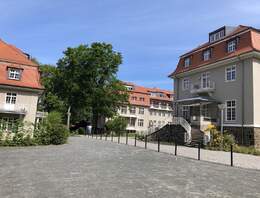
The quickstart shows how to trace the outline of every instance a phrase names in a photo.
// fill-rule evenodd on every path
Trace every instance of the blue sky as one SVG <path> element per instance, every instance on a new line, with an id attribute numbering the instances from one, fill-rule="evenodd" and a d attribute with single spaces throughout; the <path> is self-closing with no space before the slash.
<path id="1" fill-rule="evenodd" d="M 220 0 L 216 1 L 202 0 L 198 1 L 192 0 L 22 0 L 0 0 L 0 8 L 1 12 L 0 23 L 1 30 L 0 37 L 7 42 L 15 45 L 38 59 L 42 63 L 55 64 L 67 47 L 82 44 L 89 44 L 96 41 L 99 41 L 111 43 L 116 51 L 120 51 L 123 55 L 123 63 L 120 67 L 118 76 L 121 80 L 130 81 L 145 86 L 172 89 L 172 80 L 166 76 L 175 69 L 179 56 L 183 53 L 206 41 L 208 32 L 212 31 L 224 25 L 236 25 L 241 24 L 248 25 L 260 28 L 260 0 Z"/>

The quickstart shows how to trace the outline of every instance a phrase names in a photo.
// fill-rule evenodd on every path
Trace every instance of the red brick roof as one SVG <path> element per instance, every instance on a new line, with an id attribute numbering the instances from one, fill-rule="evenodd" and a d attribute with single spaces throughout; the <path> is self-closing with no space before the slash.
<path id="1" fill-rule="evenodd" d="M 40 83 L 40 76 L 39 69 L 38 65 L 29 59 L 28 56 L 19 49 L 12 45 L 8 44 L 1 40 L 0 41 L 0 85 L 6 85 L 13 86 L 30 88 L 37 89 L 43 89 L 42 85 Z M 14 68 L 18 68 L 22 70 L 21 80 L 14 80 L 8 79 L 7 71 L 9 67 Z"/>
<path id="2" fill-rule="evenodd" d="M 174 72 L 169 76 L 171 77 L 178 74 L 208 65 L 209 64 L 213 63 L 230 58 L 249 52 L 256 50 L 260 52 L 260 34 L 259 30 L 251 27 L 245 26 L 240 25 L 230 34 L 225 37 L 219 41 L 211 43 L 208 42 L 182 55 Z M 237 48 L 234 52 L 228 53 L 226 50 L 226 45 L 227 41 L 237 37 L 239 37 L 239 41 L 237 47 Z M 214 49 L 213 50 L 212 57 L 207 61 L 202 60 L 202 55 L 203 51 L 210 48 Z M 184 68 L 184 60 L 187 56 L 191 58 L 191 66 Z"/>
<path id="3" fill-rule="evenodd" d="M 151 100 L 154 100 L 167 102 L 171 102 L 174 100 L 170 97 L 173 93 L 174 92 L 167 90 L 165 90 L 157 88 L 149 88 L 141 86 L 136 85 L 132 83 L 127 82 L 123 82 L 124 85 L 132 86 L 133 88 L 133 90 L 129 91 L 130 95 L 129 96 L 129 103 L 133 105 L 148 106 L 150 106 Z M 154 96 L 150 96 L 151 92 L 156 93 L 161 93 L 165 96 L 164 97 Z M 140 98 L 144 98 L 144 101 L 140 100 Z"/>

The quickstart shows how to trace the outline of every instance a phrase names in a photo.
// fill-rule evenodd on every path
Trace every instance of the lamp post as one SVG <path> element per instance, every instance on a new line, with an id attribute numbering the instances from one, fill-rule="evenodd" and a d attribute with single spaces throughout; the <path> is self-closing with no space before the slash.
<path id="1" fill-rule="evenodd" d="M 222 135 L 221 144 L 221 150 L 223 150 L 223 129 L 224 115 L 224 110 L 226 107 L 226 105 L 224 104 L 219 104 L 218 107 L 220 109 L 221 113 L 221 137 Z"/>

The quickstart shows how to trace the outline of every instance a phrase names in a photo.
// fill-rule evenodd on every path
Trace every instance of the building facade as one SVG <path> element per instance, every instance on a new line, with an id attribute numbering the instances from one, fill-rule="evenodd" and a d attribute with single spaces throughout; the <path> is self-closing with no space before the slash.
<path id="1" fill-rule="evenodd" d="M 21 120 L 25 122 L 34 124 L 36 120 L 38 99 L 42 92 L 43 88 L 40 83 L 40 79 L 39 66 L 30 59 L 30 56 L 14 46 L 6 43 L 0 39 L 0 130 L 5 131 L 11 131 L 17 120 Z"/>
<path id="2" fill-rule="evenodd" d="M 136 132 L 142 134 L 147 134 L 152 132 L 172 122 L 173 111 L 172 107 L 173 97 L 173 92 L 156 88 L 148 88 L 140 86 L 130 83 L 124 83 L 129 93 L 129 105 L 122 105 L 118 111 L 119 115 L 126 118 L 128 122 L 127 131 L 132 132 Z"/>
<path id="3" fill-rule="evenodd" d="M 175 102 L 176 108 L 176 116 L 182 116 L 188 121 L 193 128 L 198 128 L 203 132 L 210 123 L 220 127 L 222 122 L 225 129 L 234 135 L 238 143 L 245 145 L 253 145 L 260 148 L 260 85 L 260 30 L 251 27 L 241 26 L 235 27 L 223 27 L 213 32 L 209 33 L 209 41 L 181 56 L 176 69 L 170 76 L 174 79 Z"/>

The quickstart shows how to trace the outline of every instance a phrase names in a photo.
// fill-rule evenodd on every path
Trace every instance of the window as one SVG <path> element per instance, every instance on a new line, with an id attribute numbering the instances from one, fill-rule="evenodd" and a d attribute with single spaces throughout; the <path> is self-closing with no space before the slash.
<path id="1" fill-rule="evenodd" d="M 159 110 L 158 115 L 161 116 L 161 112 Z"/>
<path id="2" fill-rule="evenodd" d="M 165 117 L 165 112 L 162 112 L 162 116 Z"/>
<path id="3" fill-rule="evenodd" d="M 139 100 L 141 101 L 145 101 L 145 98 L 144 97 L 140 97 Z"/>
<path id="4" fill-rule="evenodd" d="M 15 104 L 16 103 L 16 99 L 17 95 L 16 93 L 7 93 L 6 96 L 6 104 Z"/>
<path id="5" fill-rule="evenodd" d="M 137 100 L 137 97 L 136 96 L 132 96 L 131 99 L 133 100 Z"/>
<path id="6" fill-rule="evenodd" d="M 127 114 L 127 107 L 126 106 L 122 106 L 121 109 L 121 114 Z"/>
<path id="7" fill-rule="evenodd" d="M 226 120 L 229 121 L 235 121 L 236 119 L 236 100 L 229 100 L 231 101 L 226 101 Z"/>
<path id="8" fill-rule="evenodd" d="M 149 120 L 149 127 L 152 127 L 153 125 L 153 121 L 151 120 Z"/>
<path id="9" fill-rule="evenodd" d="M 128 91 L 131 91 L 135 89 L 131 86 L 125 86 Z"/>
<path id="10" fill-rule="evenodd" d="M 202 113 L 203 117 L 207 118 L 211 117 L 209 115 L 209 110 L 208 105 L 202 105 Z"/>
<path id="11" fill-rule="evenodd" d="M 153 111 L 151 109 L 150 111 L 150 115 L 152 116 L 153 115 Z"/>
<path id="12" fill-rule="evenodd" d="M 139 114 L 144 114 L 144 108 L 143 107 L 139 107 Z"/>
<path id="13" fill-rule="evenodd" d="M 189 90 L 190 86 L 190 80 L 186 78 L 184 79 L 183 80 L 183 90 Z"/>
<path id="14" fill-rule="evenodd" d="M 161 128 L 161 121 L 158 121 L 158 127 Z"/>
<path id="15" fill-rule="evenodd" d="M 226 81 L 235 81 L 236 79 L 236 66 L 235 65 L 227 68 L 226 69 Z"/>
<path id="16" fill-rule="evenodd" d="M 14 127 L 18 126 L 16 124 L 16 120 L 18 119 L 9 117 L 2 117 L 4 118 L 0 118 L 0 130 L 5 130 L 10 131 L 14 129 Z"/>
<path id="17" fill-rule="evenodd" d="M 227 45 L 227 50 L 228 52 L 232 52 L 236 50 L 236 44 L 237 44 L 236 40 L 231 40 L 233 41 L 229 41 Z"/>
<path id="18" fill-rule="evenodd" d="M 8 71 L 8 78 L 14 80 L 20 80 L 21 74 L 21 70 L 19 69 L 10 68 Z"/>
<path id="19" fill-rule="evenodd" d="M 133 118 L 130 118 L 129 123 L 130 126 L 134 127 L 135 125 L 135 120 L 137 119 Z"/>
<path id="20" fill-rule="evenodd" d="M 210 34 L 209 41 L 210 39 L 210 43 L 221 39 L 225 36 L 225 31 L 223 28 L 222 30 L 212 34 Z"/>
<path id="21" fill-rule="evenodd" d="M 135 114 L 136 112 L 136 108 L 134 107 L 130 107 L 130 114 Z"/>
<path id="22" fill-rule="evenodd" d="M 188 57 L 184 59 L 184 67 L 189 67 L 191 63 L 191 61 L 190 57 Z"/>
<path id="23" fill-rule="evenodd" d="M 203 73 L 201 76 L 201 87 L 204 88 L 209 88 L 210 86 L 210 76 L 209 72 L 205 72 L 207 73 Z"/>
<path id="24" fill-rule="evenodd" d="M 182 106 L 182 114 L 183 118 L 188 119 L 189 117 L 189 106 Z"/>
<path id="25" fill-rule="evenodd" d="M 138 126 L 143 127 L 144 123 L 144 120 L 142 119 L 138 119 Z"/>
<path id="26" fill-rule="evenodd" d="M 206 61 L 210 59 L 211 57 L 211 51 L 209 48 L 207 51 L 206 49 L 203 53 L 203 60 Z"/>

